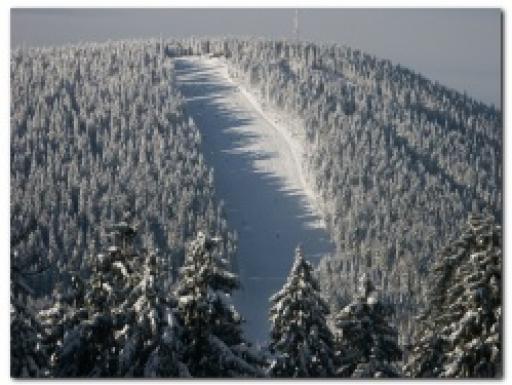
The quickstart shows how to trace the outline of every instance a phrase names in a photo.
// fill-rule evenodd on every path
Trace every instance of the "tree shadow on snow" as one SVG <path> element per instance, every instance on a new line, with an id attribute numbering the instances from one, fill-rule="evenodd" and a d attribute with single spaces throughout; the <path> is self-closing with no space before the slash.
<path id="1" fill-rule="evenodd" d="M 299 191 L 290 189 L 281 178 L 269 172 L 262 171 L 256 167 L 255 162 L 273 157 L 271 152 L 256 152 L 246 148 L 259 141 L 259 136 L 250 132 L 244 132 L 244 127 L 260 123 L 260 119 L 247 112 L 247 108 L 226 103 L 225 96 L 234 91 L 236 87 L 216 76 L 208 68 L 180 58 L 176 63 L 176 72 L 181 92 L 186 99 L 186 111 L 193 118 L 203 136 L 202 149 L 207 163 L 214 168 L 215 182 L 217 198 L 225 201 L 226 216 L 230 227 L 238 231 L 239 239 L 237 260 L 243 289 L 237 294 L 235 301 L 243 317 L 247 320 L 245 329 L 250 341 L 264 343 L 268 338 L 268 298 L 281 288 L 285 281 L 292 264 L 295 246 L 302 243 L 306 257 L 316 265 L 320 257 L 331 252 L 333 248 L 325 229 L 311 227 L 312 223 L 318 219 L 309 212 Z"/>

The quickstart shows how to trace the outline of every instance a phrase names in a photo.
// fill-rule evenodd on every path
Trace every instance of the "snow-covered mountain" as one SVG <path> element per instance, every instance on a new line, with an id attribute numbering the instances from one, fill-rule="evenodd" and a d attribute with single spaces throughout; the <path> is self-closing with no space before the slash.
<path id="1" fill-rule="evenodd" d="M 398 65 L 345 46 L 251 39 L 194 39 L 138 40 L 12 50 L 11 55 L 11 330 L 13 375 L 28 377 L 69 375 L 96 376 L 143 375 L 256 376 L 275 373 L 316 373 L 317 361 L 327 356 L 322 373 L 365 376 L 398 375 L 409 351 L 415 353 L 406 375 L 497 376 L 500 372 L 501 283 L 502 147 L 502 113 Z M 442 343 L 424 337 L 432 327 L 435 301 L 442 303 L 452 322 Z M 265 353 L 252 348 L 251 342 L 264 342 L 268 332 L 268 300 L 275 292 L 287 294 L 272 304 L 275 352 Z M 419 341 L 438 350 L 438 367 L 430 371 L 431 360 L 420 355 Z M 374 314 L 385 332 L 372 338 L 371 323 L 359 322 L 365 314 Z M 449 306 L 458 292 L 464 292 L 470 315 Z M 396 352 L 390 357 L 378 352 L 384 339 L 392 337 Z M 354 339 L 367 345 L 348 348 L 343 328 L 355 329 Z M 430 266 L 448 266 L 451 273 L 444 282 Z M 470 220 L 470 232 L 463 229 L 470 213 L 487 212 L 488 216 Z M 356 293 L 362 276 L 372 293 Z M 485 335 L 462 354 L 460 345 Z M 293 251 L 298 242 L 303 244 L 291 271 Z M 422 327 L 411 318 L 425 308 Z M 493 262 L 490 268 L 478 271 L 480 260 Z M 374 312 L 382 303 L 396 312 Z M 439 283 L 437 291 L 426 290 L 432 279 Z M 315 306 L 306 306 L 296 298 L 298 294 Z M 478 364 L 478 356 L 488 357 L 485 367 Z M 474 362 L 469 369 L 460 362 Z M 461 270 L 451 262 L 460 260 Z"/>
<path id="2" fill-rule="evenodd" d="M 232 76 L 247 86 L 264 104 L 300 122 L 293 126 L 296 136 L 301 138 L 304 153 L 302 164 L 311 188 L 316 194 L 324 217 L 337 249 L 336 256 L 323 260 L 320 267 L 324 289 L 332 294 L 336 291 L 341 297 L 350 296 L 350 288 L 361 273 L 368 272 L 383 291 L 394 297 L 421 295 L 421 277 L 427 274 L 432 255 L 454 236 L 471 211 L 486 210 L 500 218 L 502 211 L 502 116 L 500 111 L 473 100 L 469 97 L 435 83 L 408 69 L 344 46 L 257 40 L 196 41 L 195 52 L 206 50 L 224 56 Z M 340 275 L 345 276 L 346 283 L 338 281 Z"/>

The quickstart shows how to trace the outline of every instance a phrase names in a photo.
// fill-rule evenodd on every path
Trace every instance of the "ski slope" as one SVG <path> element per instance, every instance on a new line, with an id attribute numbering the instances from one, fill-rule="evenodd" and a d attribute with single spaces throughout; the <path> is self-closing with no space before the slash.
<path id="1" fill-rule="evenodd" d="M 303 247 L 307 258 L 316 265 L 321 256 L 331 252 L 333 247 L 317 210 L 313 192 L 309 187 L 301 167 L 301 144 L 286 127 L 285 120 L 274 111 L 261 106 L 253 95 L 228 77 L 226 66 L 221 60 L 197 57 L 176 58 L 176 68 L 178 84 L 185 99 L 187 112 L 194 120 L 203 136 L 202 149 L 208 164 L 214 168 L 217 198 L 225 201 L 226 214 L 229 225 L 238 232 L 239 240 L 237 258 L 242 289 L 236 293 L 235 303 L 241 314 L 246 320 L 245 329 L 247 337 L 254 343 L 265 343 L 268 339 L 269 328 L 268 317 L 269 297 L 281 288 L 291 267 L 295 247 L 300 243 Z"/>

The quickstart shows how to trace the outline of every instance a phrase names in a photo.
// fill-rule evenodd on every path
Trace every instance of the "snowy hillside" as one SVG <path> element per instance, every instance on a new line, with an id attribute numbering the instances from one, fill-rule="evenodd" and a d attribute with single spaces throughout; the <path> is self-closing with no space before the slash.
<path id="1" fill-rule="evenodd" d="M 501 329 L 502 201 L 502 113 L 397 65 L 347 47 L 299 42 L 246 39 L 189 38 L 136 40 L 11 50 L 11 376 L 16 377 L 367 377 L 499 377 L 502 373 Z"/>
<path id="2" fill-rule="evenodd" d="M 169 265 L 170 280 L 175 279 L 184 257 L 185 242 L 201 228 L 225 236 L 227 248 L 232 255 L 236 246 L 228 232 L 221 206 L 215 200 L 212 169 L 205 162 L 200 149 L 201 135 L 194 123 L 183 112 L 182 98 L 176 86 L 173 60 L 163 55 L 156 41 L 123 42 L 13 51 L 11 61 L 12 76 L 11 103 L 11 232 L 20 233 L 34 219 L 37 225 L 31 236 L 17 247 L 19 264 L 30 264 L 31 255 L 37 255 L 37 264 L 50 267 L 41 275 L 31 277 L 39 292 L 50 292 L 56 281 L 67 280 L 67 270 L 88 269 L 89 259 L 101 248 L 103 227 L 127 215 L 137 223 L 143 234 L 142 245 L 149 249 L 159 249 Z"/>
<path id="3" fill-rule="evenodd" d="M 292 261 L 292 251 L 300 243 L 315 262 L 332 251 L 327 232 L 307 193 L 298 156 L 285 132 L 277 126 L 274 119 L 262 114 L 250 95 L 229 79 L 226 65 L 218 59 L 198 58 L 193 57 L 176 59 L 176 71 L 178 83 L 185 99 L 185 110 L 193 118 L 203 135 L 202 148 L 206 161 L 215 169 L 215 186 L 218 196 L 225 201 L 225 213 L 230 226 L 237 230 L 238 239 L 237 265 L 240 275 L 242 286 L 235 299 L 242 316 L 247 319 L 246 330 L 252 341 L 263 343 L 268 339 L 268 298 L 284 283 Z"/>
<path id="4" fill-rule="evenodd" d="M 468 97 L 434 83 L 407 69 L 347 47 L 276 41 L 213 40 L 208 47 L 210 51 L 223 53 L 232 76 L 271 109 L 300 123 L 292 126 L 302 139 L 304 171 L 337 249 L 335 256 L 323 260 L 320 267 L 324 289 L 344 302 L 361 273 L 368 272 L 380 288 L 395 301 L 399 298 L 422 297 L 421 280 L 427 273 L 431 257 L 455 234 L 471 211 L 486 210 L 500 218 L 502 210 L 502 120 L 501 113 Z M 196 44 L 196 50 L 202 52 L 206 47 Z M 344 276 L 344 284 L 339 281 L 340 275 Z"/>

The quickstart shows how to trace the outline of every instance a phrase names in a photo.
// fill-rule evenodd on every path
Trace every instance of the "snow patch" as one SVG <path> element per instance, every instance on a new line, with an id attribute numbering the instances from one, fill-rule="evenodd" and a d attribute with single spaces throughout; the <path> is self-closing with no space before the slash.
<path id="1" fill-rule="evenodd" d="M 303 165 L 304 153 L 304 136 L 303 131 L 300 127 L 302 124 L 299 119 L 290 116 L 270 107 L 268 104 L 261 102 L 257 96 L 253 93 L 243 84 L 230 76 L 227 65 L 224 61 L 218 58 L 211 58 L 201 57 L 200 60 L 204 60 L 207 65 L 215 67 L 218 71 L 229 83 L 233 84 L 240 93 L 255 111 L 274 128 L 276 134 L 283 139 L 287 146 L 279 155 L 279 161 L 277 164 L 280 172 L 289 184 L 290 190 L 298 188 L 303 192 L 306 199 L 304 199 L 307 209 L 319 219 L 309 225 L 315 228 L 326 228 L 325 221 L 321 212 L 318 198 L 307 179 L 305 174 Z"/>

